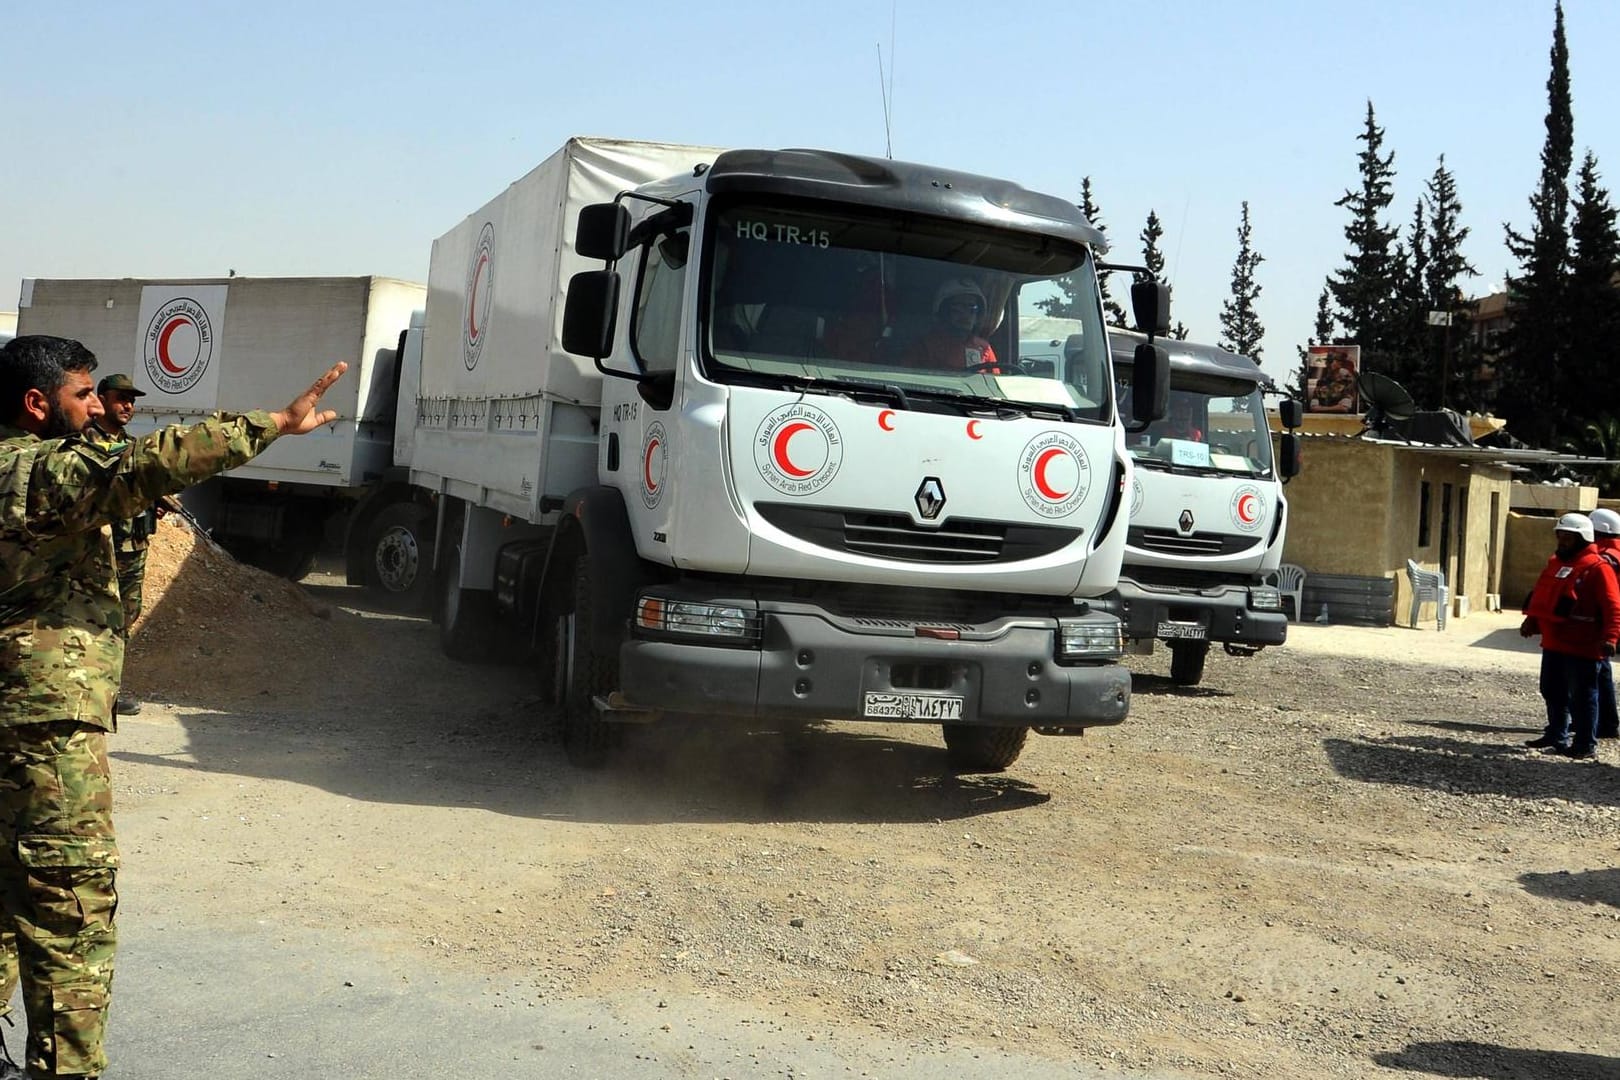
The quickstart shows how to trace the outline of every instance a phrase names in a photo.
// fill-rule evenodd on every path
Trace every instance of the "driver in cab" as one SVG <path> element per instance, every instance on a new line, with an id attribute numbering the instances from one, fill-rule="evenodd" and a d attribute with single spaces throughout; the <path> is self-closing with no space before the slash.
<path id="1" fill-rule="evenodd" d="M 978 333 L 987 306 L 984 293 L 974 281 L 968 278 L 952 278 L 940 286 L 933 298 L 933 324 L 913 345 L 907 357 L 910 366 L 933 369 L 956 370 L 990 369 L 997 365 L 997 358 L 989 342 Z"/>

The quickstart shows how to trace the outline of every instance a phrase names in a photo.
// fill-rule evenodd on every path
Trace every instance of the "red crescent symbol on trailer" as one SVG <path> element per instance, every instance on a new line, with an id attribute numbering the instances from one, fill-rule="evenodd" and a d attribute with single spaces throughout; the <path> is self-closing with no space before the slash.
<path id="1" fill-rule="evenodd" d="M 786 424 L 778 433 L 772 441 L 772 451 L 775 464 L 786 474 L 795 478 L 804 478 L 812 475 L 815 470 L 803 470 L 794 465 L 787 453 L 789 443 L 792 437 L 802 431 L 813 429 L 813 425 L 802 421 Z"/>
<path id="2" fill-rule="evenodd" d="M 1237 505 L 1237 515 L 1244 524 L 1254 524 L 1259 518 L 1258 498 L 1253 493 L 1246 493 L 1240 496 Z"/>
<path id="3" fill-rule="evenodd" d="M 468 327 L 471 338 L 475 340 L 480 336 L 481 331 L 477 323 L 478 303 L 478 290 L 483 280 L 484 267 L 490 262 L 487 254 L 481 254 L 475 266 L 468 304 Z"/>
<path id="4" fill-rule="evenodd" d="M 1066 451 L 1060 448 L 1051 448 L 1040 454 L 1036 461 L 1032 470 L 1032 477 L 1034 485 L 1040 494 L 1049 501 L 1058 502 L 1067 497 L 1070 493 L 1055 490 L 1046 479 L 1046 470 L 1054 458 L 1065 455 Z"/>
<path id="5" fill-rule="evenodd" d="M 880 411 L 878 415 L 878 424 L 881 429 L 887 431 L 894 431 L 892 421 L 895 414 L 894 410 L 885 409 Z"/>
<path id="6" fill-rule="evenodd" d="M 983 438 L 978 429 L 980 421 L 976 420 L 970 420 L 966 427 L 966 432 L 969 438 L 975 440 Z"/>
<path id="7" fill-rule="evenodd" d="M 195 325 L 187 316 L 174 316 L 166 323 L 160 333 L 156 350 L 158 362 L 169 373 L 176 376 L 184 375 L 189 365 L 185 367 L 176 366 L 169 356 L 169 347 L 170 339 L 175 331 L 182 325 L 188 324 Z"/>
<path id="8" fill-rule="evenodd" d="M 644 458 L 644 479 L 649 492 L 655 492 L 659 485 L 654 479 L 651 472 L 651 464 L 654 453 L 661 445 L 661 441 L 655 438 L 649 441 Z"/>

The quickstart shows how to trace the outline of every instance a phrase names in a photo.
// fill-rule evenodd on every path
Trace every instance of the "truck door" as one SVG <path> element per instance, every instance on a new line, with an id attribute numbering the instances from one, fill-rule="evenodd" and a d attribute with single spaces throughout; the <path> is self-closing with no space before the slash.
<path id="1" fill-rule="evenodd" d="M 688 255 L 691 249 L 691 226 L 683 225 L 667 229 L 655 229 L 626 258 L 634 260 L 627 341 L 635 367 L 654 381 L 643 385 L 627 379 L 607 378 L 603 390 L 603 420 L 610 436 L 618 435 L 618 467 L 615 472 L 610 447 L 608 465 L 610 481 L 622 491 L 638 549 L 656 561 L 670 531 L 676 470 L 679 393 L 678 371 L 684 354 Z M 653 226 L 666 209 L 655 205 L 643 224 Z"/>

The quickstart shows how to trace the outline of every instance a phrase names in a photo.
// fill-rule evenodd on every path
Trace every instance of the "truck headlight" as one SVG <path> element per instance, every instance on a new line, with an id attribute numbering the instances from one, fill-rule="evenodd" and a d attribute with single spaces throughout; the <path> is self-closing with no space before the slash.
<path id="1" fill-rule="evenodd" d="M 761 638 L 761 620 L 757 610 L 733 604 L 718 604 L 644 596 L 638 599 L 634 625 L 639 631 L 658 636 L 675 636 L 723 639 L 728 643 L 757 645 Z"/>
<path id="2" fill-rule="evenodd" d="M 1249 597 L 1249 605 L 1253 610 L 1268 611 L 1282 611 L 1282 599 L 1280 590 L 1275 586 L 1251 586 Z"/>
<path id="3" fill-rule="evenodd" d="M 1057 660 L 1113 660 L 1122 656 L 1124 644 L 1122 624 L 1116 619 L 1074 619 L 1060 618 L 1057 639 Z"/>

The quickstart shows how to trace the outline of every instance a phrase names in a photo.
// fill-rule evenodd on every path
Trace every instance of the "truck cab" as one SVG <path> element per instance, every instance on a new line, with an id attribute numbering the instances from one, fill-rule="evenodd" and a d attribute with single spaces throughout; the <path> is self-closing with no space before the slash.
<path id="1" fill-rule="evenodd" d="M 1282 483 L 1297 470 L 1297 452 L 1290 434 L 1282 453 L 1275 456 L 1264 400 L 1274 383 L 1252 359 L 1211 346 L 1171 340 L 1163 343 L 1170 360 L 1170 389 L 1167 416 L 1149 423 L 1128 425 L 1125 444 L 1134 461 L 1125 556 L 1118 589 L 1110 607 L 1120 615 L 1135 652 L 1149 653 L 1160 640 L 1172 651 L 1171 678 L 1182 686 L 1200 683 L 1210 642 L 1220 642 L 1232 655 L 1251 655 L 1286 640 L 1288 622 L 1277 587 L 1266 580 L 1282 563 L 1287 509 Z M 1121 395 L 1129 397 L 1135 349 L 1145 339 L 1132 331 L 1111 329 L 1112 354 Z"/>

